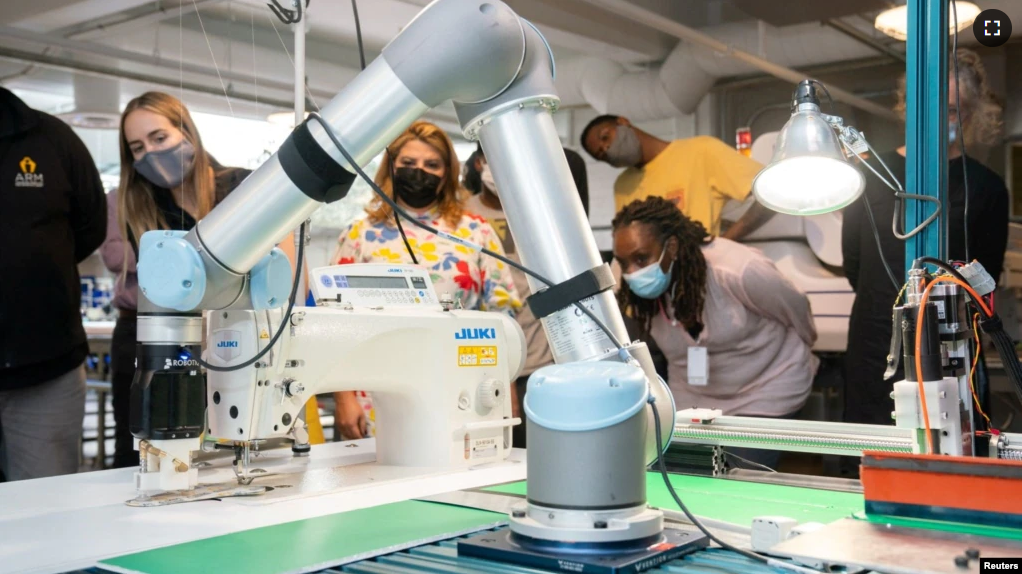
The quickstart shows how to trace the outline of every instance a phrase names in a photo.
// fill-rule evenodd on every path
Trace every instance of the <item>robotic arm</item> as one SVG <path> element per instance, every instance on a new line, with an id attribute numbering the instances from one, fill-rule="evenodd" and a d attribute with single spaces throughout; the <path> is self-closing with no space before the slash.
<path id="1" fill-rule="evenodd" d="M 601 266 L 600 256 L 577 194 L 551 115 L 559 102 L 553 87 L 554 61 L 542 34 L 502 2 L 490 0 L 436 0 L 418 15 L 359 76 L 322 109 L 321 114 L 355 162 L 365 165 L 428 109 L 452 99 L 466 136 L 480 140 L 502 193 L 502 202 L 524 265 L 557 284 L 584 276 Z M 195 357 L 201 351 L 203 311 L 278 309 L 288 299 L 290 266 L 273 247 L 323 203 L 343 199 L 356 175 L 323 127 L 314 121 L 298 126 L 277 152 L 188 233 L 162 231 L 145 233 L 140 244 L 139 369 L 133 388 L 132 434 L 141 439 L 163 441 L 169 453 L 174 440 L 193 442 L 203 430 L 204 387 Z M 556 362 L 621 360 L 612 339 L 568 302 L 542 319 Z M 618 341 L 629 340 L 617 305 L 609 288 L 590 289 L 581 303 L 602 320 Z M 666 384 L 652 384 L 663 428 L 673 428 L 674 404 Z M 653 382 L 658 380 L 644 343 L 625 346 Z M 647 460 L 654 460 L 657 448 L 652 430 L 647 433 Z M 534 292 L 547 287 L 529 278 Z"/>

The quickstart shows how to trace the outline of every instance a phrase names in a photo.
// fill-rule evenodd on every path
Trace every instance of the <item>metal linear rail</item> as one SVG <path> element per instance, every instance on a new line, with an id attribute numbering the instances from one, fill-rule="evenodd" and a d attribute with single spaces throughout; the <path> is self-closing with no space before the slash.
<path id="1" fill-rule="evenodd" d="M 912 430 L 888 426 L 775 419 L 733 416 L 721 416 L 707 423 L 695 423 L 684 421 L 676 422 L 672 443 L 678 443 L 738 447 L 852 456 L 861 456 L 863 451 L 898 452 L 913 452 L 914 434 Z M 1022 445 L 1022 437 L 1018 442 Z"/>
<path id="2" fill-rule="evenodd" d="M 989 452 L 991 458 L 1022 461 L 1022 434 L 1012 433 L 1003 433 L 990 439 L 990 448 Z"/>

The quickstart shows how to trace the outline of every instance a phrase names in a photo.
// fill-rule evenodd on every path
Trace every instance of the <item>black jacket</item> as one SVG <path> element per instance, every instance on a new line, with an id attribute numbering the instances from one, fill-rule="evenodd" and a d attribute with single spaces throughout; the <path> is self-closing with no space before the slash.
<path id="1" fill-rule="evenodd" d="M 88 351 L 80 310 L 81 290 L 77 265 L 101 245 L 106 233 L 106 200 L 98 171 L 86 147 L 68 125 L 50 115 L 30 109 L 10 91 L 0 88 L 0 391 L 28 386 L 56 378 L 80 365 Z"/>
<path id="2" fill-rule="evenodd" d="M 842 229 L 843 264 L 846 276 L 856 294 L 850 318 L 845 365 L 845 422 L 891 425 L 893 401 L 890 397 L 893 381 L 883 381 L 892 330 L 892 308 L 899 290 L 891 282 L 883 266 L 864 203 L 867 197 L 876 224 L 884 256 L 897 280 L 905 281 L 905 242 L 897 239 L 891 230 L 896 200 L 892 191 L 867 170 L 864 198 L 845 208 Z M 996 281 L 1002 272 L 1008 233 L 1009 197 L 1003 180 L 987 167 L 972 158 L 967 158 L 969 183 L 969 255 L 980 262 Z M 950 160 L 948 168 L 948 244 L 950 260 L 965 260 L 964 207 L 965 196 L 962 159 Z M 880 155 L 899 181 L 905 182 L 906 159 L 895 151 Z M 871 160 L 871 165 L 880 169 L 877 161 Z"/>

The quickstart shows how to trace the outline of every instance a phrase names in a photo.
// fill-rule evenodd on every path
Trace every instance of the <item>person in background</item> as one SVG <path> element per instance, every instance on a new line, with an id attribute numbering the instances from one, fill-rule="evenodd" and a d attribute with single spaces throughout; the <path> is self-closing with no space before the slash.
<path id="1" fill-rule="evenodd" d="M 107 235 L 100 252 L 105 266 L 116 275 L 115 292 L 112 305 L 118 312 L 111 343 L 111 374 L 113 411 L 115 423 L 115 447 L 113 468 L 133 467 L 139 464 L 139 458 L 135 450 L 129 425 L 130 391 L 135 369 L 137 330 L 137 284 L 136 259 L 126 246 L 121 233 L 118 216 L 118 190 L 113 190 L 107 196 Z"/>
<path id="2" fill-rule="evenodd" d="M 894 403 L 890 396 L 893 384 L 903 376 L 900 371 L 888 380 L 884 379 L 892 332 L 892 310 L 904 279 L 906 242 L 895 238 L 889 222 L 893 220 L 896 200 L 893 191 L 871 173 L 865 173 L 867 183 L 863 198 L 844 209 L 842 231 L 843 268 L 856 295 L 850 318 L 848 344 L 844 360 L 844 418 L 845 422 L 890 425 Z M 971 50 L 961 49 L 957 51 L 960 82 L 956 87 L 953 63 L 949 61 L 948 112 L 948 203 L 946 207 L 949 257 L 954 261 L 966 261 L 965 210 L 965 171 L 968 175 L 968 258 L 978 260 L 996 281 L 1002 273 L 1008 234 L 1009 198 L 1004 181 L 995 173 L 972 157 L 963 156 L 961 142 L 965 141 L 967 149 L 977 144 L 993 144 L 998 142 L 1001 108 L 986 81 L 985 71 L 978 55 Z M 900 182 L 904 182 L 906 172 L 905 147 L 879 155 Z M 905 116 L 905 80 L 903 76 L 899 85 L 896 111 Z M 882 251 L 878 247 L 869 218 L 866 201 L 875 221 Z M 885 268 L 885 260 L 899 285 L 894 285 Z M 985 391 L 978 389 L 982 403 L 986 403 Z M 963 132 L 957 131 L 960 114 Z"/>
<path id="3" fill-rule="evenodd" d="M 511 388 L 513 416 L 524 419 L 522 423 L 513 428 L 512 444 L 517 448 L 526 448 L 525 415 L 522 404 L 529 375 L 541 367 L 554 363 L 554 359 L 540 320 L 534 316 L 525 299 L 532 293 L 525 273 L 510 267 L 514 283 L 523 305 L 516 318 L 525 333 L 527 354 L 526 365 Z M 478 147 L 467 162 L 463 181 L 465 186 L 472 194 L 465 204 L 465 210 L 470 213 L 483 216 L 494 229 L 506 255 L 517 263 L 521 262 L 502 207 L 499 193 L 482 149 Z M 588 215 L 588 184 L 584 161 L 576 152 L 564 149 L 585 213 Z"/>
<path id="4" fill-rule="evenodd" d="M 616 167 L 626 168 L 617 178 L 614 188 L 615 213 L 633 201 L 652 196 L 671 200 L 688 218 L 700 223 L 713 235 L 720 235 L 721 215 L 728 200 L 744 201 L 751 192 L 753 180 L 763 166 L 713 137 L 701 136 L 667 142 L 633 126 L 626 118 L 613 115 L 601 115 L 589 122 L 581 134 L 581 144 L 592 157 Z M 746 213 L 725 231 L 722 237 L 737 241 L 754 231 L 772 216 L 772 212 L 754 200 Z"/>
<path id="5" fill-rule="evenodd" d="M 585 214 L 589 215 L 589 202 L 588 175 L 584 159 L 576 152 L 567 148 L 563 148 L 568 165 L 582 204 Z M 485 159 L 481 146 L 477 146 L 476 150 L 465 163 L 465 172 L 463 176 L 463 186 L 473 195 L 477 195 L 483 192 L 484 188 L 480 179 L 482 174 L 481 166 Z"/>
<path id="6" fill-rule="evenodd" d="M 791 418 L 802 408 L 809 394 L 818 362 L 811 350 L 817 336 L 807 297 L 779 272 L 771 261 L 758 251 L 724 238 L 714 238 L 699 222 L 685 216 L 673 202 L 658 196 L 625 205 L 612 222 L 614 256 L 623 268 L 626 285 L 618 292 L 621 307 L 637 320 L 643 337 L 653 335 L 669 361 L 669 382 L 678 410 L 695 407 L 721 409 L 725 415 Z M 776 465 L 779 452 L 729 449 L 743 458 L 772 467 Z"/>
<path id="7" fill-rule="evenodd" d="M 0 471 L 10 481 L 46 477 L 77 472 L 85 406 L 86 379 L 84 363 L 89 348 L 81 319 L 81 288 L 77 265 L 102 244 L 106 232 L 105 195 L 97 169 L 87 148 L 69 126 L 53 116 L 31 109 L 13 93 L 0 86 L 0 246 L 0 422 Z"/>
<path id="8" fill-rule="evenodd" d="M 503 312 L 514 315 L 521 306 L 511 273 L 504 263 L 423 230 L 406 221 L 399 228 L 395 223 L 396 213 L 377 197 L 366 208 L 367 217 L 352 224 L 338 238 L 338 248 L 333 258 L 337 264 L 378 263 L 418 264 L 428 269 L 437 295 L 449 294 L 466 309 Z M 416 121 L 388 147 L 375 177 L 376 184 L 409 213 L 433 227 L 503 254 L 499 236 L 483 217 L 466 212 L 460 199 L 459 168 L 452 141 L 440 128 L 428 122 Z M 369 430 L 367 406 L 359 401 L 355 391 L 335 393 L 338 423 L 343 439 L 366 437 Z"/>
<path id="9" fill-rule="evenodd" d="M 122 290 L 117 299 L 121 313 L 116 324 L 112 342 L 113 400 L 117 442 L 116 460 L 120 464 L 138 463 L 129 429 L 130 391 L 135 368 L 136 319 L 133 306 L 137 301 L 137 280 L 131 276 L 138 257 L 138 240 L 144 233 L 154 230 L 190 230 L 244 180 L 252 172 L 246 169 L 221 166 L 205 149 L 200 135 L 186 105 L 173 96 L 160 92 L 147 92 L 128 102 L 121 117 L 120 130 L 121 173 L 116 198 L 117 230 L 107 238 L 104 260 L 111 270 L 120 274 Z M 294 243 L 290 235 L 278 245 L 295 265 Z M 318 411 L 309 408 L 306 421 L 312 426 L 318 425 Z M 113 252 L 118 244 L 122 254 L 119 260 Z"/>

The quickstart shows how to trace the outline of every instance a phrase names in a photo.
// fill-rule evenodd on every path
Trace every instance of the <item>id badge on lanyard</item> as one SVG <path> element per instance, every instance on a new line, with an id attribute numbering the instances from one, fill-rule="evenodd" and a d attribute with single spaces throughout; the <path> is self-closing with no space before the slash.
<path id="1" fill-rule="evenodd" d="M 688 349 L 688 356 L 687 365 L 688 375 L 687 380 L 689 385 L 694 386 L 708 386 L 708 356 L 706 347 L 690 346 Z"/>

